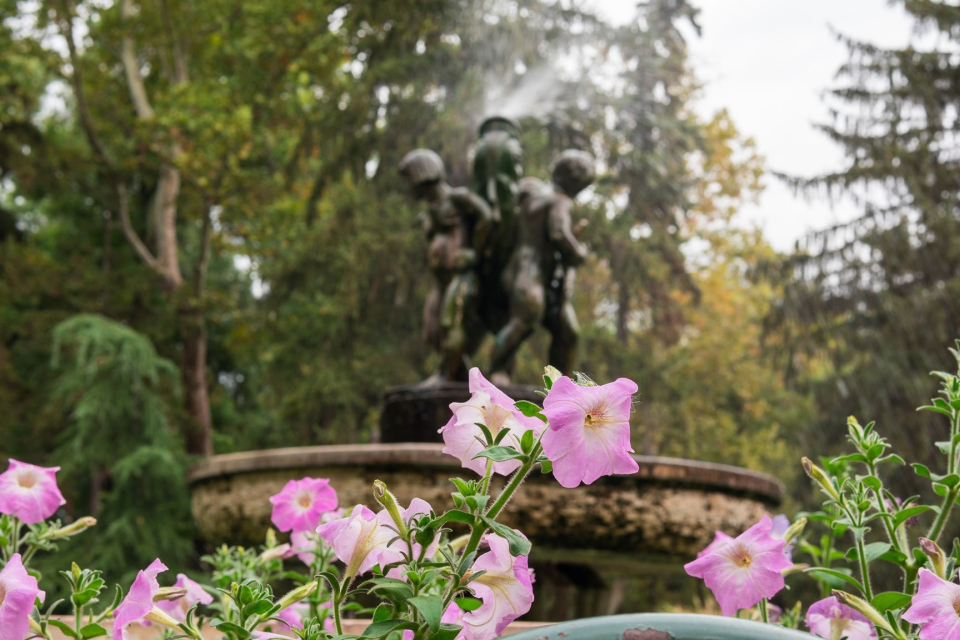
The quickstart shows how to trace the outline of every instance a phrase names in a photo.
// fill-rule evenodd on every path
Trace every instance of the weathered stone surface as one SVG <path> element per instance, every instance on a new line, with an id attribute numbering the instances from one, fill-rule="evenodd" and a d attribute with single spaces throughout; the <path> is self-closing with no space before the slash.
<path id="1" fill-rule="evenodd" d="M 609 551 L 647 557 L 689 557 L 709 543 L 718 529 L 733 533 L 744 530 L 779 503 L 782 488 L 774 478 L 746 470 L 712 464 L 637 456 L 641 469 L 635 476 L 604 478 L 589 486 L 565 490 L 550 477 L 533 474 L 500 520 L 525 532 L 539 548 L 567 551 Z M 449 506 L 450 476 L 471 474 L 459 467 L 458 461 L 442 454 L 440 445 L 420 444 L 352 445 L 272 450 L 212 457 L 196 468 L 192 475 L 193 509 L 200 532 L 208 541 L 250 544 L 262 541 L 270 516 L 269 496 L 278 492 L 288 480 L 306 476 L 327 477 L 338 492 L 342 507 L 359 503 L 372 504 L 371 485 L 375 479 L 383 480 L 404 504 L 417 495 L 442 510 Z M 502 479 L 493 486 L 496 493 L 502 485 Z"/>

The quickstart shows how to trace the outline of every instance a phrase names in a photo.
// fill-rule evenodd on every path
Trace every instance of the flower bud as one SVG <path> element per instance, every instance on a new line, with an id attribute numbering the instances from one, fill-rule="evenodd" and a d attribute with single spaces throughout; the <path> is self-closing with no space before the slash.
<path id="1" fill-rule="evenodd" d="M 85 516 L 71 524 L 60 528 L 53 532 L 51 536 L 52 539 L 57 539 L 69 537 L 80 533 L 87 529 L 96 525 L 98 521 L 94 518 L 89 516 Z"/>
<path id="2" fill-rule="evenodd" d="M 32 617 L 34 616 L 29 616 L 29 626 L 36 636 L 43 638 L 49 637 L 43 633 L 43 630 L 39 623 Z"/>
<path id="3" fill-rule="evenodd" d="M 934 541 L 920 536 L 919 541 L 919 545 L 924 554 L 928 556 L 932 567 L 935 573 L 942 579 L 947 580 L 946 571 L 946 556 L 943 550 Z"/>
<path id="4" fill-rule="evenodd" d="M 836 597 L 839 602 L 848 606 L 862 614 L 866 617 L 877 627 L 885 630 L 898 637 L 902 637 L 902 634 L 896 634 L 885 617 L 881 614 L 871 605 L 865 601 L 844 591 L 837 590 L 833 590 L 832 595 Z"/>
<path id="5" fill-rule="evenodd" d="M 396 525 L 400 535 L 406 539 L 407 529 L 399 510 L 395 497 L 388 489 L 386 484 L 379 480 L 374 481 L 373 494 L 375 498 L 387 511 Z"/>
<path id="6" fill-rule="evenodd" d="M 548 379 L 549 381 L 546 386 L 550 387 L 555 382 L 563 376 L 562 372 L 556 368 L 552 366 L 546 366 L 544 369 L 544 374 L 545 384 Z"/>
<path id="7" fill-rule="evenodd" d="M 470 538 L 470 534 L 467 534 L 450 541 L 449 545 L 454 551 L 458 551 L 465 547 Z"/>
<path id="8" fill-rule="evenodd" d="M 76 562 L 71 562 L 71 573 L 74 583 L 79 583 L 82 573 L 82 571 L 79 566 Z"/>
<path id="9" fill-rule="evenodd" d="M 804 457 L 801 460 L 805 473 L 820 485 L 823 490 L 832 498 L 837 502 L 841 502 L 841 497 L 824 471 L 815 465 L 807 458 Z"/>
<path id="10" fill-rule="evenodd" d="M 151 610 L 145 617 L 146 619 L 169 628 L 175 629 L 179 629 L 180 623 L 172 617 L 166 612 L 155 606 Z"/>
<path id="11" fill-rule="evenodd" d="M 316 579 L 311 581 L 287 593 L 279 600 L 276 603 L 280 611 L 310 597 L 318 588 L 318 583 Z"/>
<path id="12" fill-rule="evenodd" d="M 274 560 L 282 559 L 290 555 L 291 548 L 291 544 L 283 544 L 266 549 L 259 557 L 259 561 L 262 563 Z"/>
<path id="13" fill-rule="evenodd" d="M 160 587 L 154 595 L 153 600 L 155 602 L 169 600 L 167 601 L 177 600 L 185 596 L 187 592 L 186 588 L 178 587 Z"/>
<path id="14" fill-rule="evenodd" d="M 268 529 L 265 538 L 265 547 L 271 548 L 277 546 L 277 540 L 276 533 L 272 527 Z"/>
<path id="15" fill-rule="evenodd" d="M 795 521 L 785 532 L 783 538 L 788 545 L 801 535 L 807 523 L 807 518 L 803 517 Z"/>

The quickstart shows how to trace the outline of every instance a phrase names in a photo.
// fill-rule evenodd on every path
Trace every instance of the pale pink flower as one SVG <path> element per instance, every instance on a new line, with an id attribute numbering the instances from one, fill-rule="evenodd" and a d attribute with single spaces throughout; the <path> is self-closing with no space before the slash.
<path id="1" fill-rule="evenodd" d="M 401 553 L 387 546 L 397 535 L 392 520 L 386 510 L 376 514 L 362 505 L 357 505 L 348 517 L 321 525 L 317 530 L 323 540 L 332 547 L 338 559 L 346 564 L 345 577 L 350 577 L 364 573 L 378 564 L 382 566 L 401 560 Z"/>
<path id="2" fill-rule="evenodd" d="M 183 597 L 175 600 L 162 600 L 155 603 L 157 607 L 171 615 L 176 621 L 184 621 L 188 610 L 197 603 L 211 605 L 214 597 L 199 584 L 180 572 L 172 587 L 185 589 L 186 593 Z"/>
<path id="3" fill-rule="evenodd" d="M 919 636 L 921 640 L 960 640 L 960 589 L 960 585 L 944 580 L 932 572 L 924 568 L 919 572 L 919 586 L 917 592 L 913 597 L 910 608 L 901 617 L 910 623 L 922 625 Z"/>
<path id="4" fill-rule="evenodd" d="M 637 390 L 637 385 L 624 377 L 605 385 L 588 387 L 576 385 L 567 375 L 554 382 L 544 402 L 543 414 L 548 418 L 549 428 L 542 438 L 543 453 L 553 464 L 553 475 L 562 486 L 572 489 L 581 483 L 590 484 L 602 476 L 635 473 L 640 468 L 631 455 L 629 415 L 631 410 L 631 397 Z"/>
<path id="5" fill-rule="evenodd" d="M 0 513 L 12 515 L 26 524 L 36 524 L 52 516 L 65 501 L 57 485 L 56 476 L 59 467 L 46 468 L 20 462 L 11 458 L 7 471 L 0 475 Z"/>
<path id="6" fill-rule="evenodd" d="M 309 611 L 309 605 L 305 603 L 296 603 L 278 612 L 276 616 L 288 630 L 299 629 L 303 629 L 303 618 Z"/>
<path id="7" fill-rule="evenodd" d="M 324 513 L 337 508 L 338 500 L 336 492 L 329 484 L 329 480 L 324 478 L 317 479 L 306 477 L 300 480 L 290 480 L 279 493 L 269 498 L 273 506 L 271 521 L 282 531 L 314 531 L 320 523 Z"/>
<path id="8" fill-rule="evenodd" d="M 114 620 L 113 639 L 118 640 L 127 640 L 128 636 L 126 629 L 128 624 L 140 622 L 154 609 L 154 597 L 160 587 L 156 576 L 168 569 L 158 558 L 146 569 L 139 571 L 127 595 L 114 611 Z"/>
<path id="9" fill-rule="evenodd" d="M 312 566 L 316 559 L 316 549 L 321 539 L 316 531 L 295 531 L 291 533 L 291 543 L 293 552 L 306 566 Z M 346 512 L 343 508 L 339 508 L 326 512 L 321 516 L 320 525 L 345 517 Z"/>
<path id="10" fill-rule="evenodd" d="M 24 567 L 19 553 L 14 553 L 0 573 L 0 640 L 22 640 L 31 634 L 29 629 L 30 617 L 37 598 L 42 603 L 45 598 L 45 593 L 38 589 L 38 583 L 36 578 L 27 573 Z"/>
<path id="11" fill-rule="evenodd" d="M 697 554 L 697 559 L 714 552 L 721 548 L 735 539 L 722 531 L 716 531 L 714 540 L 705 548 Z"/>
<path id="12" fill-rule="evenodd" d="M 470 370 L 469 388 L 473 396 L 465 403 L 451 403 L 450 408 L 454 415 L 439 431 L 443 436 L 444 444 L 443 452 L 459 458 L 463 466 L 481 475 L 485 474 L 487 458 L 473 458 L 484 449 L 484 436 L 477 424 L 483 424 L 495 438 L 504 429 L 508 432 L 501 442 L 501 446 L 512 446 L 519 451 L 521 438 L 525 432 L 531 430 L 537 438 L 544 429 L 543 421 L 525 416 L 515 406 L 515 402 L 486 380 L 476 367 Z M 493 473 L 507 475 L 518 469 L 521 463 L 517 460 L 507 460 L 493 463 Z"/>
<path id="13" fill-rule="evenodd" d="M 733 616 L 741 609 L 752 607 L 765 598 L 770 598 L 785 587 L 782 571 L 792 566 L 783 551 L 786 542 L 774 538 L 770 535 L 771 519 L 765 515 L 761 521 L 736 538 L 711 553 L 702 556 L 684 567 L 689 575 L 703 579 L 718 601 L 724 615 Z"/>
<path id="14" fill-rule="evenodd" d="M 473 640 L 491 640 L 499 636 L 508 624 L 529 611 L 534 598 L 527 556 L 511 556 L 508 542 L 498 535 L 488 534 L 485 538 L 491 549 L 477 558 L 471 570 L 475 572 L 486 571 L 470 583 L 470 587 L 483 604 L 476 610 L 463 614 L 462 619 L 467 637 Z"/>
<path id="15" fill-rule="evenodd" d="M 812 634 L 831 640 L 835 638 L 845 638 L 849 640 L 875 640 L 877 636 L 874 627 L 865 616 L 848 606 L 839 602 L 836 597 L 832 596 L 812 604 L 808 610 L 805 621 Z"/>

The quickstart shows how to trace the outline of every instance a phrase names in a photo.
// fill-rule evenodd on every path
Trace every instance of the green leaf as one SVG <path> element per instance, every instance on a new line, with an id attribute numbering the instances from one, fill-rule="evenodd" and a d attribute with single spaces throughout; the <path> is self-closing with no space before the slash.
<path id="1" fill-rule="evenodd" d="M 894 529 L 898 528 L 909 519 L 929 511 L 935 511 L 939 513 L 939 507 L 937 507 L 926 505 L 919 505 L 917 506 L 909 507 L 900 511 L 894 515 Z"/>
<path id="2" fill-rule="evenodd" d="M 527 430 L 523 435 L 521 439 L 520 446 L 521 451 L 526 454 L 530 452 L 532 449 L 534 441 L 534 435 L 533 430 Z"/>
<path id="3" fill-rule="evenodd" d="M 79 607 L 86 605 L 99 594 L 99 590 L 87 589 L 86 590 L 73 594 L 71 598 L 74 604 Z"/>
<path id="4" fill-rule="evenodd" d="M 446 512 L 440 516 L 431 523 L 431 526 L 438 525 L 451 521 L 472 524 L 475 520 L 475 516 L 469 513 L 459 510 L 454 509 Z"/>
<path id="5" fill-rule="evenodd" d="M 552 473 L 552 462 L 547 459 L 545 460 L 540 460 L 540 466 L 542 474 Z"/>
<path id="6" fill-rule="evenodd" d="M 542 417 L 542 408 L 534 403 L 524 400 L 520 400 L 515 403 L 515 407 L 526 417 Z"/>
<path id="7" fill-rule="evenodd" d="M 504 461 L 514 459 L 521 458 L 525 455 L 519 452 L 515 448 L 506 446 L 496 446 L 484 450 L 475 455 L 472 459 L 483 458 L 488 458 L 496 462 Z"/>
<path id="8" fill-rule="evenodd" d="M 420 613 L 425 621 L 435 634 L 440 628 L 441 617 L 443 613 L 443 598 L 439 596 L 419 596 L 408 599 L 408 603 L 414 606 Z"/>
<path id="9" fill-rule="evenodd" d="M 72 627 L 61 621 L 50 618 L 47 623 L 57 628 L 67 636 L 78 640 L 80 636 L 78 634 Z"/>
<path id="10" fill-rule="evenodd" d="M 80 634 L 84 640 L 86 640 L 107 635 L 107 631 L 101 625 L 94 623 L 83 626 L 80 631 Z"/>
<path id="11" fill-rule="evenodd" d="M 862 483 L 866 486 L 875 491 L 879 491 L 882 487 L 882 483 L 878 477 L 872 476 L 868 476 L 862 479 Z"/>
<path id="12" fill-rule="evenodd" d="M 956 474 L 950 474 L 940 478 L 940 482 L 948 487 L 953 488 L 960 484 L 960 475 Z"/>
<path id="13" fill-rule="evenodd" d="M 359 638 L 371 638 L 375 639 L 383 637 L 394 631 L 410 629 L 411 630 L 416 629 L 417 625 L 409 621 L 400 619 L 391 619 L 373 623 L 366 628 Z"/>
<path id="14" fill-rule="evenodd" d="M 508 541 L 511 555 L 515 556 L 528 555 L 531 549 L 531 543 L 521 534 L 513 529 L 481 515 L 483 521 L 496 533 Z"/>
<path id="15" fill-rule="evenodd" d="M 413 588 L 406 582 L 392 578 L 374 578 L 364 584 L 371 584 L 368 590 L 372 593 L 383 594 L 388 597 L 392 596 L 396 598 L 405 600 L 413 596 Z"/>
<path id="16" fill-rule="evenodd" d="M 457 605 L 462 611 L 467 612 L 473 611 L 482 606 L 482 600 L 471 597 L 461 597 L 454 600 Z"/>
<path id="17" fill-rule="evenodd" d="M 252 602 L 242 608 L 242 615 L 246 618 L 255 615 L 261 615 L 269 611 L 274 605 L 268 600 L 262 599 Z"/>
<path id="18" fill-rule="evenodd" d="M 234 623 L 225 621 L 217 621 L 215 625 L 212 621 L 210 626 L 213 626 L 222 633 L 231 633 L 233 634 L 242 640 L 245 640 L 251 636 L 251 633 L 243 627 Z"/>
<path id="19" fill-rule="evenodd" d="M 863 593 L 863 588 L 861 583 L 850 575 L 834 569 L 822 568 L 807 568 L 804 573 L 809 573 L 816 579 L 826 583 L 831 586 L 843 586 L 839 583 L 845 583 L 853 586 Z"/>
<path id="20" fill-rule="evenodd" d="M 372 619 L 374 623 L 389 619 L 393 612 L 393 607 L 385 603 L 381 603 L 375 610 Z"/>
<path id="21" fill-rule="evenodd" d="M 831 464 L 856 462 L 861 463 L 867 463 L 867 458 L 862 454 L 857 453 L 855 454 L 851 454 L 834 458 L 831 460 Z"/>
<path id="22" fill-rule="evenodd" d="M 914 463 L 910 465 L 912 466 L 917 475 L 929 479 L 931 478 L 931 473 L 928 468 L 924 465 L 919 463 Z"/>
<path id="23" fill-rule="evenodd" d="M 429 640 L 454 640 L 459 636 L 463 626 L 453 624 L 443 623 L 438 631 L 431 636 Z"/>
<path id="24" fill-rule="evenodd" d="M 892 548 L 892 544 L 880 542 L 876 542 L 865 545 L 864 550 L 864 555 L 867 563 L 871 563 L 885 554 Z"/>
<path id="25" fill-rule="evenodd" d="M 906 607 L 911 601 L 911 595 L 898 592 L 883 592 L 875 596 L 871 601 L 871 605 L 881 613 L 885 613 L 887 611 L 900 609 Z"/>

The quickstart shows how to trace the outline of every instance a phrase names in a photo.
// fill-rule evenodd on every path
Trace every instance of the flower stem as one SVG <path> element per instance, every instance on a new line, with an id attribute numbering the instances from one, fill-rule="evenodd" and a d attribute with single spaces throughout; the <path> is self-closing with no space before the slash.
<path id="1" fill-rule="evenodd" d="M 937 517 L 926 537 L 936 543 L 947 521 L 954 504 L 958 497 L 957 489 L 949 489 L 942 505 L 940 512 Z"/>
<path id="2" fill-rule="evenodd" d="M 872 585 L 871 587 L 868 565 L 865 556 L 865 547 L 862 535 L 856 535 L 856 543 L 860 567 L 865 598 L 868 602 L 873 600 Z"/>
<path id="3" fill-rule="evenodd" d="M 762 598 L 759 604 L 760 614 L 762 622 L 769 623 L 769 619 L 767 603 L 767 598 Z"/>

